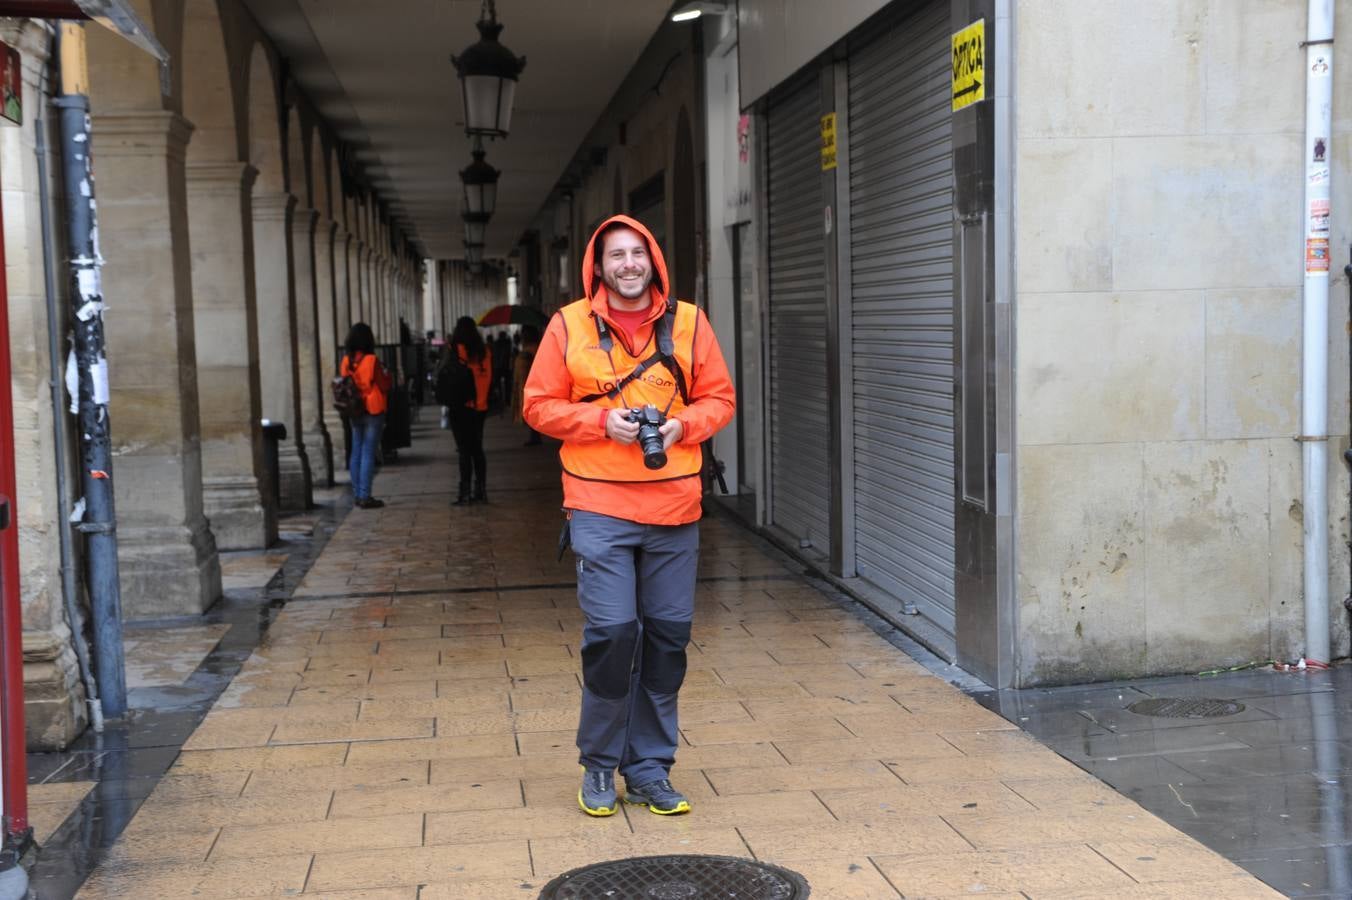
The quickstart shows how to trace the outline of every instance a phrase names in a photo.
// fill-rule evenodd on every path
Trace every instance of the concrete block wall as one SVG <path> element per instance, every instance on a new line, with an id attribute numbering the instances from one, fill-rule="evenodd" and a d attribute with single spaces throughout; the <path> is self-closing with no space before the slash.
<path id="1" fill-rule="evenodd" d="M 1016 9 L 1016 215 L 1019 681 L 1029 685 L 1172 673 L 1300 654 L 1303 642 L 1299 420 L 1304 84 L 1305 3 L 1300 0 L 1019 0 Z M 1352 231 L 1352 15 L 1337 22 L 1332 243 L 1335 250 L 1330 305 L 1330 600 L 1335 656 L 1348 655 L 1348 476 L 1341 458 L 1349 433 L 1347 284 L 1341 273 Z"/>

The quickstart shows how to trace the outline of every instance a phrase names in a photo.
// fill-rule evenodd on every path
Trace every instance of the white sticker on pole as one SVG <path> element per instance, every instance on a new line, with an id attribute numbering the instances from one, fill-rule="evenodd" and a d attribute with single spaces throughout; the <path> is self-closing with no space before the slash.
<path id="1" fill-rule="evenodd" d="M 1326 198 L 1314 198 L 1309 201 L 1309 215 L 1307 236 L 1328 238 L 1330 234 L 1330 200 Z"/>
<path id="2" fill-rule="evenodd" d="M 106 405 L 109 401 L 108 369 L 106 359 L 100 359 L 90 365 L 89 372 L 92 388 L 94 403 L 98 405 Z"/>
<path id="3" fill-rule="evenodd" d="M 65 371 L 65 386 L 69 396 L 69 413 L 78 415 L 79 409 L 78 403 L 79 393 L 79 378 L 77 358 L 74 350 L 69 350 Z"/>
<path id="4" fill-rule="evenodd" d="M 87 301 L 97 298 L 101 295 L 101 278 L 98 268 L 91 267 L 79 270 L 77 278 L 80 297 Z"/>

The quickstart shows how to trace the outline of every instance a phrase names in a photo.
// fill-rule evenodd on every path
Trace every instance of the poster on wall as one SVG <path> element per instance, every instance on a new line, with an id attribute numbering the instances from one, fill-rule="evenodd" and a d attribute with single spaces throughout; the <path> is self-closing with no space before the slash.
<path id="1" fill-rule="evenodd" d="M 725 196 L 725 208 L 724 225 L 734 225 L 750 221 L 752 214 L 752 168 L 753 118 L 748 114 L 736 113 L 732 132 L 734 144 L 724 156 Z"/>
<path id="2" fill-rule="evenodd" d="M 3 94 L 0 98 L 2 105 L 0 109 L 0 117 L 17 125 L 22 125 L 22 82 L 21 59 L 18 50 L 0 42 L 0 47 L 3 51 L 4 72 L 3 77 Z"/>

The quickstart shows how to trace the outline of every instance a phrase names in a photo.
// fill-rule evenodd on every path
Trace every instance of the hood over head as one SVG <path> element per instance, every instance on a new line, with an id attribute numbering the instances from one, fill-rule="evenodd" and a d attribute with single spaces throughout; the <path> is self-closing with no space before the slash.
<path id="1" fill-rule="evenodd" d="M 650 291 L 655 301 L 654 306 L 660 308 L 669 294 L 670 281 L 662 250 L 647 227 L 637 220 L 625 215 L 615 215 L 601 223 L 591 237 L 582 258 L 582 282 L 587 300 L 593 301 L 606 296 L 604 283 L 594 270 L 599 255 L 597 245 L 600 235 L 609 227 L 615 224 L 622 224 L 639 233 L 647 245 L 653 269 Z"/>

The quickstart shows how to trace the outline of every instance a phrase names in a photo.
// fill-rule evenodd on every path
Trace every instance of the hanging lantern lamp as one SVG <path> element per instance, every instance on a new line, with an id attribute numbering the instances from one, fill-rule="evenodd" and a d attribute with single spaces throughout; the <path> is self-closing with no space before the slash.
<path id="1" fill-rule="evenodd" d="M 497 40 L 504 27 L 497 21 L 494 0 L 483 0 L 480 19 L 476 24 L 481 36 L 479 41 L 467 48 L 461 55 L 451 57 L 461 84 L 466 136 L 504 137 L 508 136 L 517 80 L 526 63 L 525 57 L 517 57 Z"/>
<path id="2" fill-rule="evenodd" d="M 467 244 L 474 244 L 483 245 L 485 242 L 486 226 L 491 217 L 488 213 L 473 213 L 466 211 L 461 214 L 464 227 L 464 239 Z"/>
<path id="3" fill-rule="evenodd" d="M 477 138 L 472 153 L 474 161 L 459 173 L 464 186 L 464 210 L 470 214 L 491 216 L 495 210 L 497 182 L 501 173 L 484 160 L 485 153 L 481 139 Z"/>

